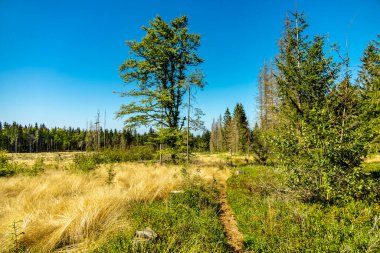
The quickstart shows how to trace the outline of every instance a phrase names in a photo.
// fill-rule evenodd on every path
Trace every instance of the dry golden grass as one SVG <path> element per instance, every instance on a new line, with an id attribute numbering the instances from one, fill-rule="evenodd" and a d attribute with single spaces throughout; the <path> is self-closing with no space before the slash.
<path id="1" fill-rule="evenodd" d="M 19 164 L 33 165 L 36 159 L 41 158 L 44 160 L 44 163 L 49 164 L 54 164 L 67 165 L 69 164 L 73 161 L 74 155 L 82 152 L 60 152 L 48 153 L 44 152 L 46 153 L 9 153 L 8 156 L 10 157 L 11 161 L 15 162 Z"/>
<path id="2" fill-rule="evenodd" d="M 167 196 L 172 190 L 180 189 L 184 179 L 181 175 L 181 166 L 160 166 L 155 164 L 131 163 L 114 164 L 116 174 L 113 185 L 106 184 L 108 165 L 103 165 L 94 171 L 87 174 L 75 173 L 64 170 L 49 170 L 45 173 L 36 177 L 18 176 L 7 178 L 0 178 L 0 252 L 9 250 L 12 246 L 11 234 L 12 230 L 10 226 L 15 221 L 23 221 L 18 224 L 20 232 L 26 233 L 20 237 L 21 243 L 29 249 L 40 252 L 65 251 L 83 251 L 101 243 L 107 235 L 121 229 L 128 228 L 127 211 L 129 201 L 150 201 Z M 190 167 L 187 172 L 198 175 L 206 180 L 212 180 L 225 181 L 228 177 L 230 171 L 210 165 L 199 163 Z"/>
<path id="3" fill-rule="evenodd" d="M 380 154 L 376 154 L 378 155 L 372 155 L 368 157 L 365 161 L 365 162 L 369 163 L 376 162 L 380 162 Z"/>

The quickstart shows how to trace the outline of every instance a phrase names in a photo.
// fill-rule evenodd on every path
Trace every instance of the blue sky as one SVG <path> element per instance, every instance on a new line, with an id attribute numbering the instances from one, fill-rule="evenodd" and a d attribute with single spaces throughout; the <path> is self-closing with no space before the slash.
<path id="1" fill-rule="evenodd" d="M 145 25 L 158 14 L 168 21 L 182 15 L 189 15 L 190 31 L 201 34 L 201 46 L 198 53 L 205 61 L 201 67 L 206 75 L 207 85 L 204 90 L 197 93 L 198 106 L 206 113 L 204 120 L 209 128 L 213 118 L 223 113 L 228 106 L 231 110 L 237 102 L 242 102 L 252 125 L 255 120 L 258 72 L 264 61 L 275 57 L 278 52 L 277 44 L 283 30 L 286 13 L 297 9 L 304 12 L 310 25 L 308 32 L 313 35 L 320 34 L 329 35 L 329 43 L 338 43 L 343 47 L 347 38 L 352 65 L 359 66 L 362 52 L 370 40 L 375 39 L 380 32 L 380 0 L 313 1 L 309 0 L 301 1 L 269 0 L 265 1 L 247 0 L 214 0 L 210 1 L 190 0 L 117 0 L 113 1 L 81 0 L 54 1 L 50 0 L 0 0 L 0 121 L 17 122 L 24 124 L 45 123 L 48 127 L 60 126 L 85 128 L 87 123 L 94 122 L 97 111 L 101 112 L 102 122 L 105 109 L 107 113 L 107 128 L 122 128 L 123 124 L 122 120 L 114 120 L 114 114 L 122 103 L 128 103 L 128 98 L 122 98 L 112 92 L 126 89 L 119 76 L 118 67 L 128 56 L 128 49 L 123 42 L 133 39 L 139 40 L 145 35 L 140 26 Z"/>

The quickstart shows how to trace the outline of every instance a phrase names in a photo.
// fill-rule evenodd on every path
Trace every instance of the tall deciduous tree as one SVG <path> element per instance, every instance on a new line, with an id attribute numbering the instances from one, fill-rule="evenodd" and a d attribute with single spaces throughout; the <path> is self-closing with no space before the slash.
<path id="1" fill-rule="evenodd" d="M 181 111 L 185 94 L 191 85 L 198 86 L 203 86 L 203 75 L 191 75 L 191 68 L 204 62 L 197 54 L 197 50 L 200 45 L 200 35 L 188 32 L 188 18 L 184 16 L 174 19 L 168 25 L 159 15 L 150 22 L 148 27 L 142 27 L 146 34 L 140 42 L 134 41 L 127 41 L 126 43 L 130 49 L 130 53 L 132 57 L 127 59 L 120 67 L 121 76 L 126 83 L 131 85 L 132 89 L 120 95 L 138 99 L 126 105 L 122 105 L 117 115 L 118 117 L 129 116 L 125 121 L 126 127 L 134 127 L 142 125 L 154 125 L 158 127 L 164 127 L 176 130 L 181 129 L 184 125 L 184 117 L 181 117 Z"/>

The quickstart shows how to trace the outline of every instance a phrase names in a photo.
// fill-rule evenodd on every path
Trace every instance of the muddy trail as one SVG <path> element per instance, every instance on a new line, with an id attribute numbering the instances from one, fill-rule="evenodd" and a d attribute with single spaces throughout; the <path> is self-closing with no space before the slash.
<path id="1" fill-rule="evenodd" d="M 219 201 L 220 207 L 219 219 L 224 227 L 225 233 L 227 237 L 227 241 L 234 253 L 240 253 L 244 252 L 244 242 L 243 244 L 244 238 L 240 232 L 237 226 L 237 222 L 234 215 L 233 211 L 228 202 L 227 196 L 226 185 L 222 184 L 220 191 L 220 197 Z"/>

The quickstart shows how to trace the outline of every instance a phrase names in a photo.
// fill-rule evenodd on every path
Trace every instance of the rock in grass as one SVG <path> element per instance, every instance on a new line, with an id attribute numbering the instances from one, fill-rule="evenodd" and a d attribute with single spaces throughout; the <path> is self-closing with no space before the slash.
<path id="1" fill-rule="evenodd" d="M 174 194 L 181 194 L 185 192 L 182 190 L 174 190 L 169 193 Z"/>
<path id="2" fill-rule="evenodd" d="M 136 243 L 147 242 L 151 242 L 155 240 L 158 236 L 157 235 L 151 228 L 148 227 L 143 230 L 137 231 L 136 230 L 135 235 L 134 242 Z"/>
<path id="3" fill-rule="evenodd" d="M 240 175 L 244 174 L 244 171 L 240 170 L 236 170 L 238 171 L 235 171 L 235 175 Z"/>

